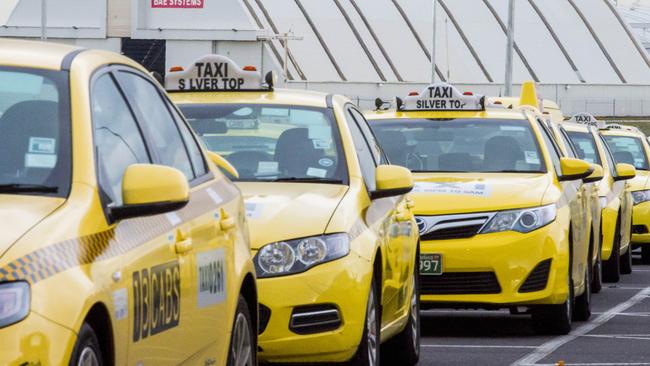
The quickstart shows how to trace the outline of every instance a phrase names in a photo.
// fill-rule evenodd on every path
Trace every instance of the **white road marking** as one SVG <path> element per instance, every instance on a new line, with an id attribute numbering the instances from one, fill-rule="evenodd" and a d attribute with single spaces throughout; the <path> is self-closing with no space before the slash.
<path id="1" fill-rule="evenodd" d="M 601 338 L 616 339 L 623 339 L 642 340 L 650 340 L 650 335 L 640 336 L 617 335 L 594 335 L 589 334 L 581 336 L 584 337 Z"/>
<path id="2" fill-rule="evenodd" d="M 571 331 L 568 335 L 557 337 L 543 344 L 527 355 L 511 364 L 511 366 L 515 366 L 534 365 L 548 356 L 565 344 L 571 342 L 577 338 L 585 335 L 601 325 L 606 323 L 618 314 L 623 312 L 647 298 L 650 293 L 650 287 L 647 287 L 642 290 L 626 301 L 610 309 L 593 320 L 585 323 Z M 650 365 L 650 364 L 641 364 L 644 365 Z"/>
<path id="3" fill-rule="evenodd" d="M 568 366 L 646 366 L 650 365 L 650 363 L 645 362 L 641 363 L 625 363 L 618 362 L 614 363 L 566 363 L 563 365 Z M 557 366 L 557 362 L 552 364 L 536 364 L 536 366 Z"/>
<path id="4" fill-rule="evenodd" d="M 536 349 L 538 346 L 527 346 L 505 345 L 459 345 L 431 344 L 421 344 L 421 347 L 432 348 L 468 348 L 487 349 L 491 348 L 500 349 Z"/>

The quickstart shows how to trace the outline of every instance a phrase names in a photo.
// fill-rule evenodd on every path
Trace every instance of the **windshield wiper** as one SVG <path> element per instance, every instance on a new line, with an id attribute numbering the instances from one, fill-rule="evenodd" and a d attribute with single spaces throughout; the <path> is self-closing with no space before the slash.
<path id="1" fill-rule="evenodd" d="M 34 184 L 27 184 L 12 183 L 8 184 L 0 184 L 0 193 L 54 193 L 58 192 L 58 187 Z"/>
<path id="2" fill-rule="evenodd" d="M 341 180 L 328 178 L 310 177 L 284 177 L 282 178 L 278 178 L 267 181 L 274 182 L 305 182 L 309 183 L 313 182 L 317 183 L 334 184 L 341 184 L 344 182 Z"/>

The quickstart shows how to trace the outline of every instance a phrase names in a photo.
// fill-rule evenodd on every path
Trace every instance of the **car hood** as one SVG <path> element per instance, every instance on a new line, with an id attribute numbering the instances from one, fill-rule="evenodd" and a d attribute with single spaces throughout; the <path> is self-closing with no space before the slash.
<path id="1" fill-rule="evenodd" d="M 434 215 L 492 211 L 517 208 L 532 207 L 540 205 L 550 183 L 550 177 L 546 174 L 474 173 L 437 173 L 433 174 L 417 173 L 414 175 L 416 182 L 412 195 L 415 205 L 415 213 L 421 215 Z"/>
<path id="2" fill-rule="evenodd" d="M 335 209 L 347 191 L 348 186 L 327 184 L 273 182 L 241 182 L 237 183 L 243 194 L 245 202 L 250 234 L 251 246 L 255 251 L 267 243 L 323 234 Z"/>
<path id="3" fill-rule="evenodd" d="M 0 258 L 5 254 L 10 247 L 26 233 L 37 224 L 60 206 L 66 200 L 59 198 L 37 196 L 15 195 L 0 195 L 0 234 Z"/>

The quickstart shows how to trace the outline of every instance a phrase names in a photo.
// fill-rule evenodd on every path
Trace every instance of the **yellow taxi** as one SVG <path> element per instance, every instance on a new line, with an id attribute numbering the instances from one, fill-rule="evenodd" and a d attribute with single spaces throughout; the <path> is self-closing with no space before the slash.
<path id="1" fill-rule="evenodd" d="M 633 214 L 631 231 L 632 233 L 631 240 L 633 247 L 640 246 L 642 251 L 642 262 L 646 264 L 650 263 L 650 165 L 649 161 L 650 147 L 645 135 L 636 128 L 614 124 L 608 124 L 606 129 L 600 131 L 613 154 L 615 161 L 619 163 L 625 163 L 635 166 L 637 174 L 635 178 L 628 182 L 633 198 Z M 623 266 L 631 268 L 631 255 Z"/>
<path id="2" fill-rule="evenodd" d="M 636 171 L 633 165 L 622 163 L 616 164 L 611 151 L 599 133 L 599 129 L 605 129 L 606 125 L 589 113 L 581 113 L 574 116 L 560 127 L 573 144 L 579 158 L 594 164 L 602 165 L 604 172 L 604 178 L 598 184 L 599 209 L 601 210 L 601 232 L 600 241 L 601 249 L 594 274 L 592 285 L 593 292 L 599 292 L 602 278 L 606 282 L 618 282 L 622 273 L 631 273 L 631 249 L 630 242 L 633 199 L 628 186 L 625 181 L 634 178 Z"/>
<path id="3" fill-rule="evenodd" d="M 361 113 L 349 100 L 341 96 L 299 91 L 274 89 L 272 75 L 263 78 L 253 66 L 240 67 L 227 57 L 207 54 L 182 71 L 169 72 L 165 82 L 168 91 L 209 149 L 222 152 L 224 158 L 233 164 L 238 176 L 233 178 L 244 194 L 258 283 L 260 310 L 259 359 L 264 362 L 352 362 L 357 365 L 379 365 L 382 347 L 387 357 L 398 357 L 401 365 L 416 364 L 419 356 L 419 301 L 417 281 L 418 232 L 407 195 L 413 187 L 412 175 L 406 168 L 388 165 Z"/>
<path id="4" fill-rule="evenodd" d="M 568 333 L 573 318 L 584 320 L 590 317 L 589 212 L 585 212 L 585 198 L 578 195 L 582 181 L 591 175 L 594 169 L 589 163 L 562 155 L 540 113 L 533 107 L 508 109 L 486 108 L 484 96 L 462 93 L 450 84 L 436 83 L 419 92 L 413 92 L 405 100 L 397 99 L 395 109 L 381 110 L 382 102 L 377 100 L 378 111 L 366 113 L 372 127 L 389 160 L 412 169 L 416 182 L 413 195 L 416 217 L 421 237 L 420 272 L 420 293 L 423 307 L 509 308 L 515 311 L 525 310 L 531 313 L 535 328 L 542 333 Z M 529 105 L 537 100 L 533 89 L 522 95 L 522 105 Z"/>
<path id="5" fill-rule="evenodd" d="M 164 92 L 144 68 L 129 59 L 113 53 L 45 43 L 0 40 L 0 143 L 4 147 L 0 159 L 0 228 L 0 365 L 172 365 L 181 364 L 256 365 L 257 308 L 256 288 L 242 196 L 235 186 L 219 171 Z"/>

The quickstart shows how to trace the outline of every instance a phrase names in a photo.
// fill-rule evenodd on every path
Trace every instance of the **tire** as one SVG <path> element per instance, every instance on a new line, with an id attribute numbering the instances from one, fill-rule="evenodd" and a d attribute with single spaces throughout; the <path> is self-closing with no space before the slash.
<path id="1" fill-rule="evenodd" d="M 611 257 L 603 263 L 603 281 L 605 282 L 616 283 L 620 281 L 620 228 L 620 223 L 617 221 L 614 240 Z"/>
<path id="2" fill-rule="evenodd" d="M 240 294 L 235 315 L 233 321 L 233 325 L 230 342 L 228 360 L 228 366 L 257 366 L 257 346 L 256 329 L 252 321 L 251 311 L 245 298 Z"/>
<path id="3" fill-rule="evenodd" d="M 420 326 L 421 328 L 420 316 L 419 271 L 419 256 L 416 257 L 413 281 L 413 291 L 410 306 L 409 319 L 403 331 L 382 346 L 382 360 L 390 365 L 396 365 L 413 366 L 418 363 L 420 355 Z"/>
<path id="4" fill-rule="evenodd" d="M 83 324 L 77 338 L 69 364 L 71 366 L 103 366 L 104 362 L 96 333 L 94 331 L 87 323 L 83 323 Z"/>
<path id="5" fill-rule="evenodd" d="M 633 270 L 632 265 L 632 247 L 629 243 L 628 248 L 628 249 L 626 253 L 620 256 L 621 265 L 620 266 L 620 270 L 621 274 L 625 274 L 626 275 L 631 274 Z"/>
<path id="6" fill-rule="evenodd" d="M 573 307 L 574 300 L 573 281 L 569 279 L 569 289 L 567 299 L 563 304 L 553 305 L 544 305 L 537 307 L 531 309 L 533 327 L 536 333 L 547 335 L 567 335 L 571 330 Z"/>
<path id="7" fill-rule="evenodd" d="M 602 235 L 601 235 L 599 243 L 597 250 L 597 258 L 592 271 L 591 290 L 591 294 L 595 294 L 599 293 L 602 289 Z"/>
<path id="8" fill-rule="evenodd" d="M 573 311 L 573 319 L 577 321 L 587 321 L 591 316 L 591 286 L 590 279 L 592 278 L 591 269 L 591 265 L 586 266 L 584 279 L 585 283 L 583 295 L 576 297 L 574 306 Z"/>
<path id="9" fill-rule="evenodd" d="M 650 264 L 650 245 L 642 245 L 641 248 L 641 263 L 644 264 Z"/>
<path id="10" fill-rule="evenodd" d="M 355 356 L 352 361 L 352 365 L 357 366 L 380 366 L 380 349 L 381 313 L 379 299 L 379 284 L 376 278 L 373 276 L 367 301 L 365 323 L 363 334 Z"/>

